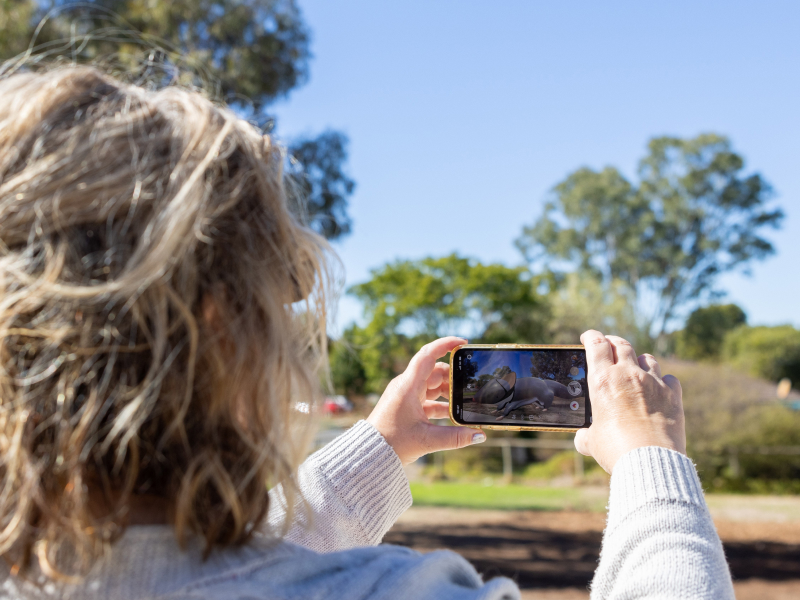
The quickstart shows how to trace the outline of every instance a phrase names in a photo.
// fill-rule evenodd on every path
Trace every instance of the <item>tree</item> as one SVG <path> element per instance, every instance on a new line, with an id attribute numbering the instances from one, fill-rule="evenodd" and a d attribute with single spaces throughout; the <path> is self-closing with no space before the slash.
<path id="1" fill-rule="evenodd" d="M 641 352 L 651 351 L 651 341 L 641 328 L 633 307 L 634 299 L 630 289 L 623 281 L 615 280 L 606 282 L 596 278 L 583 275 L 578 271 L 552 277 L 548 285 L 550 292 L 546 297 L 549 307 L 549 318 L 547 322 L 545 339 L 550 343 L 565 344 L 579 344 L 580 335 L 588 329 L 596 329 L 621 336 L 628 340 Z"/>
<path id="2" fill-rule="evenodd" d="M 403 370 L 420 345 L 440 336 L 450 334 L 468 336 L 470 340 L 490 343 L 541 340 L 547 315 L 545 302 L 535 293 L 534 284 L 525 267 L 511 268 L 496 264 L 484 265 L 479 262 L 453 254 L 442 258 L 427 258 L 416 261 L 396 261 L 373 271 L 371 280 L 352 287 L 348 292 L 363 302 L 366 326 L 353 325 L 345 334 L 351 347 L 357 350 L 367 381 L 365 391 L 381 391 L 391 378 Z"/>
<path id="3" fill-rule="evenodd" d="M 371 280 L 353 287 L 348 291 L 364 303 L 365 315 L 370 322 L 381 322 L 383 331 L 406 331 L 432 338 L 450 334 L 476 334 L 484 341 L 501 336 L 504 341 L 510 342 L 540 337 L 542 330 L 542 310 L 544 305 L 535 292 L 527 270 L 522 267 L 512 268 L 498 264 L 484 265 L 477 261 L 453 254 L 442 258 L 427 258 L 417 261 L 396 261 L 373 271 Z"/>
<path id="4" fill-rule="evenodd" d="M 350 395 L 363 393 L 367 382 L 366 374 L 356 346 L 354 336 L 356 329 L 352 327 L 345 331 L 341 338 L 330 344 L 329 353 L 329 358 L 331 381 L 334 391 L 339 394 Z"/>
<path id="5" fill-rule="evenodd" d="M 347 159 L 347 138 L 341 132 L 327 131 L 313 139 L 304 139 L 296 141 L 290 148 L 291 155 L 296 159 L 298 168 L 291 172 L 299 196 L 306 204 L 304 212 L 310 216 L 310 226 L 330 240 L 350 232 L 351 222 L 346 210 L 348 197 L 353 193 L 355 184 L 342 170 L 342 165 Z"/>
<path id="6" fill-rule="evenodd" d="M 746 315 L 742 309 L 733 303 L 724 305 L 713 305 L 699 308 L 692 312 L 688 318 L 683 330 L 677 333 L 676 350 L 679 357 L 692 360 L 714 359 L 719 357 L 725 335 L 737 327 L 746 323 Z"/>
<path id="7" fill-rule="evenodd" d="M 703 134 L 691 139 L 660 137 L 649 140 L 648 153 L 639 163 L 637 183 L 630 182 L 614 167 L 598 171 L 581 167 L 554 188 L 552 199 L 546 203 L 543 215 L 531 227 L 526 227 L 516 243 L 533 267 L 547 271 L 575 271 L 603 282 L 623 281 L 629 287 L 643 332 L 662 341 L 667 328 L 687 307 L 719 295 L 714 286 L 719 274 L 736 269 L 746 270 L 751 262 L 774 253 L 773 245 L 761 235 L 765 228 L 778 228 L 783 218 L 782 210 L 769 206 L 771 188 L 759 174 L 745 174 L 743 157 L 734 152 L 728 139 L 714 134 Z"/>
<path id="8" fill-rule="evenodd" d="M 124 79 L 145 85 L 156 86 L 176 81 L 203 88 L 261 127 L 271 131 L 275 124 L 269 112 L 270 105 L 307 80 L 310 55 L 308 29 L 294 0 L 89 0 L 78 3 L 73 0 L 0 0 L 0 60 L 18 58 L 28 67 L 63 59 L 73 62 L 99 64 Z M 346 158 L 346 138 L 342 133 L 326 132 L 317 138 L 299 140 L 288 149 L 297 158 L 289 172 L 297 181 L 296 190 L 304 195 L 299 201 L 308 211 L 311 225 L 330 239 L 349 233 L 350 221 L 346 213 L 347 201 L 355 185 L 342 171 Z M 30 48 L 34 51 L 31 56 L 22 56 Z M 13 68 L 13 61 L 4 68 Z"/>
<path id="9" fill-rule="evenodd" d="M 742 326 L 730 332 L 723 341 L 722 354 L 725 361 L 739 369 L 755 376 L 774 381 L 787 377 L 796 387 L 800 379 L 800 331 L 789 325 L 771 327 L 752 327 Z"/>

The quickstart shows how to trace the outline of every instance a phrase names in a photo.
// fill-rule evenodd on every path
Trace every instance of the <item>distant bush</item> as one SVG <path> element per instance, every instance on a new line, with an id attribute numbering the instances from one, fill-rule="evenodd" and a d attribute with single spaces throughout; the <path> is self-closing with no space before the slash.
<path id="1" fill-rule="evenodd" d="M 527 466 L 521 476 L 526 479 L 549 480 L 555 479 L 567 476 L 575 476 L 575 452 L 571 450 L 568 450 L 555 454 L 546 461 L 533 463 Z M 587 476 L 597 473 L 604 473 L 598 463 L 592 457 L 584 457 L 584 474 Z"/>
<path id="2" fill-rule="evenodd" d="M 727 334 L 723 342 L 722 353 L 723 360 L 735 368 L 749 373 L 754 376 L 774 381 L 788 377 L 796 387 L 800 380 L 800 331 L 789 325 L 771 327 L 740 327 Z"/>
<path id="3" fill-rule="evenodd" d="M 524 472 L 524 477 L 535 479 L 554 479 L 559 477 L 570 476 L 574 475 L 574 452 L 567 450 L 554 455 L 546 461 L 533 463 L 527 466 Z"/>
<path id="4" fill-rule="evenodd" d="M 746 323 L 746 315 L 742 309 L 733 303 L 725 305 L 713 305 L 697 309 L 688 317 L 684 329 L 677 333 L 675 341 L 675 351 L 678 357 L 690 360 L 705 360 L 718 358 L 720 353 L 725 336 L 732 330 Z"/>
<path id="5" fill-rule="evenodd" d="M 756 450 L 773 447 L 800 446 L 800 413 L 779 405 L 765 406 L 753 406 L 741 415 L 738 428 L 732 431 L 724 442 L 725 447 L 737 452 L 738 469 L 735 470 L 729 459 L 730 454 L 722 455 L 715 465 L 705 464 L 700 473 L 706 488 L 719 491 L 734 491 L 756 493 L 800 493 L 800 455 L 759 454 Z"/>
<path id="6" fill-rule="evenodd" d="M 776 399 L 776 388 L 774 383 L 750 376 L 744 371 L 723 363 L 695 362 L 664 359 L 660 361 L 663 373 L 670 373 L 681 379 L 687 438 L 687 452 L 698 468 L 698 472 L 706 490 L 760 493 L 800 493 L 800 472 L 795 473 L 795 469 L 800 466 L 800 457 L 780 455 L 752 455 L 742 452 L 739 456 L 739 476 L 731 468 L 729 449 L 769 446 L 800 446 L 800 413 L 780 405 Z"/>
<path id="7" fill-rule="evenodd" d="M 488 476 L 501 476 L 503 472 L 502 456 L 499 448 L 475 446 L 453 451 L 443 452 L 441 469 L 435 453 L 425 457 L 425 467 L 423 472 L 426 477 L 434 479 L 444 478 L 445 480 L 460 481 L 479 481 Z"/>

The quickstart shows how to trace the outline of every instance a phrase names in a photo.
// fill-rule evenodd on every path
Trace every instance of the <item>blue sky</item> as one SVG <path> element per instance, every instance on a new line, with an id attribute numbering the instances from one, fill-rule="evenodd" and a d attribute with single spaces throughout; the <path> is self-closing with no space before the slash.
<path id="1" fill-rule="evenodd" d="M 770 235 L 779 253 L 770 259 L 753 265 L 753 276 L 725 275 L 719 285 L 747 311 L 751 324 L 799 323 L 800 181 L 800 2 L 751 1 L 646 3 L 629 1 L 579 2 L 408 0 L 391 2 L 299 0 L 313 34 L 310 82 L 273 107 L 278 117 L 278 134 L 287 138 L 333 128 L 346 132 L 351 140 L 348 169 L 358 185 L 350 206 L 355 229 L 335 247 L 343 262 L 348 286 L 368 278 L 369 270 L 394 259 L 446 254 L 454 251 L 486 261 L 517 265 L 522 259 L 512 244 L 524 225 L 534 222 L 551 187 L 577 167 L 615 165 L 631 176 L 650 136 L 668 134 L 689 137 L 709 130 L 729 136 L 751 170 L 757 170 L 770 181 L 787 216 L 782 230 Z M 360 316 L 360 305 L 352 298 L 341 299 L 336 330 Z"/>

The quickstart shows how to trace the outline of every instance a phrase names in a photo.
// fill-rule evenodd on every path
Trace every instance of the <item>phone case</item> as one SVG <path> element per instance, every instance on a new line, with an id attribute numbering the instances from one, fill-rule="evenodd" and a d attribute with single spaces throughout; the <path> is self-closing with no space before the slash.
<path id="1" fill-rule="evenodd" d="M 581 428 L 569 427 L 525 426 L 526 427 L 507 425 L 470 425 L 459 423 L 455 420 L 453 413 L 453 401 L 452 397 L 454 364 L 453 363 L 455 353 L 462 348 L 475 349 L 519 349 L 523 350 L 530 349 L 585 349 L 582 344 L 572 345 L 544 344 L 533 345 L 523 344 L 466 344 L 457 347 L 452 350 L 450 354 L 450 386 L 449 409 L 450 418 L 452 423 L 459 426 L 465 426 L 480 429 L 511 431 L 535 431 L 558 432 L 576 432 Z"/>

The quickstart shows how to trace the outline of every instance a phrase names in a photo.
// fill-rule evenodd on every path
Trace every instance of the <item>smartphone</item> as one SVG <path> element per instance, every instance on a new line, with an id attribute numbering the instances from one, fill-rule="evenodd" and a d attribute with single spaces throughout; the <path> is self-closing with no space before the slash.
<path id="1" fill-rule="evenodd" d="M 583 345 L 534 345 L 499 344 L 495 345 L 465 345 L 452 350 L 450 360 L 450 418 L 456 424 L 497 430 L 574 431 L 591 426 L 592 419 L 587 377 L 586 355 Z"/>

